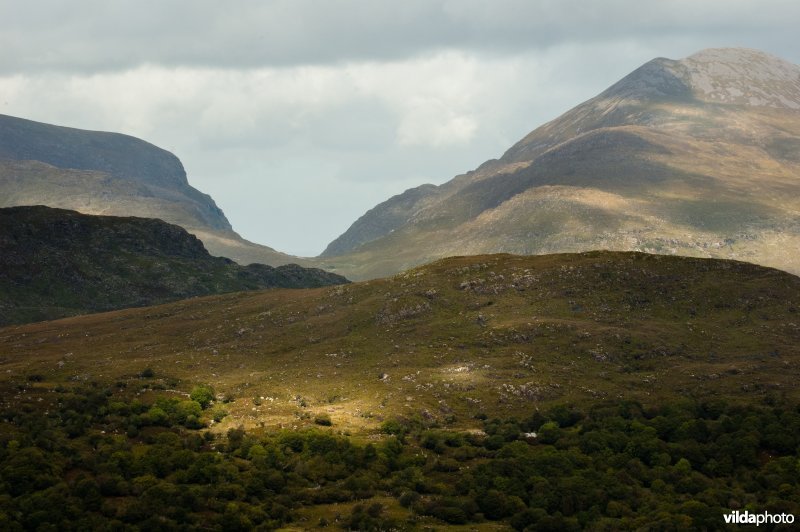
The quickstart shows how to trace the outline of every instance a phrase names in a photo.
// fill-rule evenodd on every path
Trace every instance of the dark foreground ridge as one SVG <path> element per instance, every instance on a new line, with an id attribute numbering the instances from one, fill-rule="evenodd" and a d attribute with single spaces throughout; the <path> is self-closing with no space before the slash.
<path id="1" fill-rule="evenodd" d="M 307 269 L 293 264 L 275 267 L 258 264 L 241 266 L 228 259 L 209 255 L 201 241 L 180 227 L 156 219 L 84 215 L 72 211 L 35 206 L 0 209 L 0 325 L 45 320 L 86 313 L 157 304 L 195 296 L 268 288 L 305 288 L 347 283 L 346 278 L 316 269 Z"/>

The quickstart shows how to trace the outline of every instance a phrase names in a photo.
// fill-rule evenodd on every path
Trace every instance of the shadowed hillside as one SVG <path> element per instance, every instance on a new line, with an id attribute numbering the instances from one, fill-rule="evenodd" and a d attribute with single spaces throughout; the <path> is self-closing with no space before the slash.
<path id="1" fill-rule="evenodd" d="M 228 259 L 210 256 L 200 240 L 180 227 L 152 219 L 81 215 L 75 212 L 38 206 L 0 209 L 0 324 L 28 322 L 134 306 L 144 306 L 201 295 L 276 287 L 313 287 L 347 282 L 344 278 L 318 270 L 289 265 L 275 268 L 258 264 L 242 267 Z"/>

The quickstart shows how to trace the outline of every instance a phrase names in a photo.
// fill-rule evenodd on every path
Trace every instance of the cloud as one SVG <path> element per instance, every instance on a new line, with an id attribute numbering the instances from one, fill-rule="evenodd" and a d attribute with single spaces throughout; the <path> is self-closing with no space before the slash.
<path id="1" fill-rule="evenodd" d="M 211 0 L 178 1 L 86 0 L 79 3 L 60 0 L 30 0 L 24 3 L 6 2 L 0 5 L 0 43 L 4 52 L 0 58 L 0 72 L 126 70 L 149 62 L 171 67 L 253 68 L 270 66 L 393 60 L 450 49 L 504 52 L 547 48 L 568 42 L 595 43 L 626 39 L 677 38 L 701 33 L 726 38 L 771 33 L 774 44 L 788 50 L 794 42 L 790 34 L 800 16 L 800 3 L 776 0 L 756 2 L 728 0 L 643 2 L 630 0 L 587 2 L 580 0 L 407 0 L 400 2 L 365 0 L 235 0 L 223 3 Z"/>

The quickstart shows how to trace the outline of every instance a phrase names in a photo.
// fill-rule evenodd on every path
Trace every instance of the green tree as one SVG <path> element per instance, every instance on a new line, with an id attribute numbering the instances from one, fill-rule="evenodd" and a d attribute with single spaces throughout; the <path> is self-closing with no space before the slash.
<path id="1" fill-rule="evenodd" d="M 190 399 L 197 402 L 204 409 L 208 407 L 215 397 L 213 388 L 207 385 L 198 385 L 193 388 L 190 394 Z"/>

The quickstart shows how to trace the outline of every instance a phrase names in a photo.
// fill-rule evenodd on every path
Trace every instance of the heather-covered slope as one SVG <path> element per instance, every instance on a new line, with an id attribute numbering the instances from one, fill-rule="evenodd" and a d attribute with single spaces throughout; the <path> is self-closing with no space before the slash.
<path id="1" fill-rule="evenodd" d="M 528 257 L 502 255 L 450 258 L 386 279 L 318 289 L 243 292 L 0 329 L 0 522 L 8 529 L 141 529 L 463 530 L 717 530 L 732 509 L 753 508 L 774 513 L 799 513 L 797 448 L 799 443 L 800 279 L 784 272 L 741 262 L 610 252 Z"/>
<path id="2" fill-rule="evenodd" d="M 475 415 L 528 415 L 534 409 L 555 403 L 591 404 L 601 399 L 626 399 L 653 402 L 687 396 L 751 400 L 772 392 L 798 399 L 800 278 L 780 271 L 740 262 L 613 252 L 524 257 L 504 255 L 450 258 L 386 279 L 308 290 L 280 290 L 224 295 L 0 330 L 0 372 L 7 380 L 34 373 L 55 382 L 78 378 L 112 383 L 148 368 L 177 382 L 203 382 L 234 398 L 225 428 L 311 424 L 314 415 L 327 413 L 341 430 L 370 431 L 391 416 L 420 417 L 475 428 Z"/>

